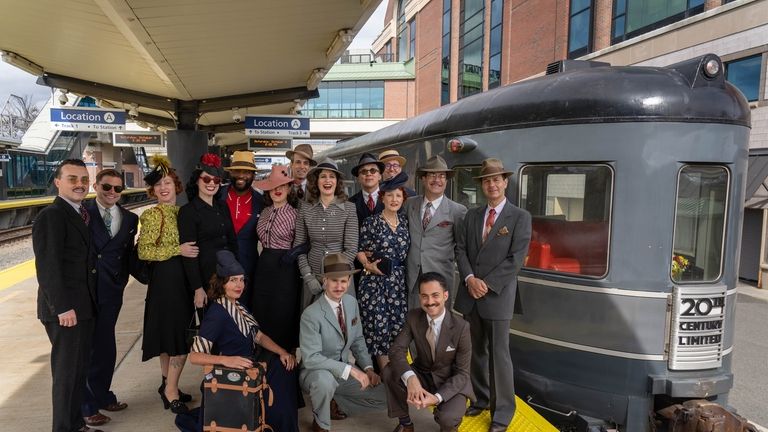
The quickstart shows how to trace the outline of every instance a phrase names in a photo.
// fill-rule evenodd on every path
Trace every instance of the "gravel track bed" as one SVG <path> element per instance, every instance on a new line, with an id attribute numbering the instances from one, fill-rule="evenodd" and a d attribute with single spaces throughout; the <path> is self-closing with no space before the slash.
<path id="1" fill-rule="evenodd" d="M 4 270 L 15 265 L 20 264 L 34 258 L 34 254 L 32 248 L 32 239 L 30 237 L 3 245 L 0 249 L 0 270 Z"/>

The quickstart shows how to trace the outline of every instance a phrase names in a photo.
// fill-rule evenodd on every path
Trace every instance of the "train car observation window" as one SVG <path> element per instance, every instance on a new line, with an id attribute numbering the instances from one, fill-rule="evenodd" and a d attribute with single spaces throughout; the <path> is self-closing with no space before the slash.
<path id="1" fill-rule="evenodd" d="M 670 274 L 673 281 L 678 283 L 693 282 L 710 282 L 718 280 L 721 274 L 729 183 L 729 174 L 726 168 L 721 166 L 703 166 L 689 165 L 681 168 L 678 179 L 673 249 L 670 266 Z"/>
<path id="2" fill-rule="evenodd" d="M 480 171 L 480 166 L 466 166 L 464 167 L 453 167 L 455 174 L 452 183 L 451 198 L 455 201 L 469 208 L 485 205 L 487 202 L 482 192 L 480 184 L 474 177 L 479 175 Z"/>
<path id="3" fill-rule="evenodd" d="M 522 168 L 520 176 L 520 206 L 532 214 L 532 236 L 524 267 L 600 278 L 607 274 L 608 266 L 611 209 L 612 203 L 613 171 L 608 165 L 529 165 Z"/>

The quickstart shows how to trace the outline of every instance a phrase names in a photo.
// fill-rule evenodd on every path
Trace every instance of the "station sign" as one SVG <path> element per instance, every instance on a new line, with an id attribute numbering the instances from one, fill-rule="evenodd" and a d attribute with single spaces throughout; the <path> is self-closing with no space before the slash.
<path id="1" fill-rule="evenodd" d="M 724 328 L 727 293 L 724 289 L 693 287 L 676 287 L 672 302 L 672 316 L 670 334 L 670 349 L 669 368 L 674 370 L 704 369 L 718 367 L 722 364 Z"/>
<path id="2" fill-rule="evenodd" d="M 292 147 L 292 138 L 273 138 L 251 137 L 248 142 L 248 149 L 251 150 L 274 149 L 286 149 L 290 150 Z"/>
<path id="3" fill-rule="evenodd" d="M 124 133 L 113 133 L 113 146 L 118 147 L 145 147 L 149 146 L 154 147 L 161 147 L 163 144 L 162 132 L 126 132 Z"/>
<path id="4" fill-rule="evenodd" d="M 247 115 L 244 122 L 246 136 L 253 137 L 310 137 L 310 120 L 308 117 L 275 115 L 267 116 Z"/>
<path id="5" fill-rule="evenodd" d="M 52 129 L 56 130 L 75 131 L 98 132 L 105 132 L 124 131 L 126 122 L 126 114 L 124 110 L 107 109 L 87 107 L 68 107 L 64 108 L 51 108 L 50 113 Z"/>

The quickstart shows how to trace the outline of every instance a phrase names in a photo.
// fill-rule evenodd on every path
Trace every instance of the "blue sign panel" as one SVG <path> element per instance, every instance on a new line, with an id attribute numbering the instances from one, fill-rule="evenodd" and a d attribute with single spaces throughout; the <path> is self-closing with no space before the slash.
<path id="1" fill-rule="evenodd" d="M 272 115 L 274 116 L 252 116 L 250 115 L 245 117 L 245 121 L 244 125 L 247 136 L 267 137 L 310 137 L 310 119 L 307 117 Z"/>
<path id="2" fill-rule="evenodd" d="M 52 127 L 56 130 L 79 131 L 104 132 L 125 131 L 126 113 L 122 110 L 114 110 L 85 107 L 68 107 L 66 108 L 51 108 L 50 113 Z"/>

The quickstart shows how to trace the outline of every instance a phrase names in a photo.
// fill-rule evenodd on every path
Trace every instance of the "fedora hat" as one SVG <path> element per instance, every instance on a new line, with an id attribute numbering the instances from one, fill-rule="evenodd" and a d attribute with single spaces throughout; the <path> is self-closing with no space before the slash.
<path id="1" fill-rule="evenodd" d="M 444 172 L 448 178 L 452 177 L 454 173 L 447 165 L 446 161 L 442 157 L 438 155 L 434 155 L 428 159 L 425 165 L 417 169 L 417 175 L 423 175 L 430 172 L 437 173 Z"/>
<path id="2" fill-rule="evenodd" d="M 318 164 L 313 167 L 310 171 L 310 173 L 316 172 L 318 173 L 322 170 L 329 170 L 337 173 L 339 180 L 342 180 L 343 174 L 338 168 L 337 164 L 330 159 L 326 158 Z"/>
<path id="3" fill-rule="evenodd" d="M 323 261 L 322 271 L 320 275 L 321 277 L 330 278 L 342 276 L 351 275 L 360 271 L 353 268 L 354 267 L 342 253 L 332 253 L 324 256 Z"/>
<path id="4" fill-rule="evenodd" d="M 284 165 L 273 165 L 269 176 L 265 179 L 255 182 L 254 186 L 259 189 L 264 191 L 268 191 L 285 184 L 291 183 L 294 179 L 288 175 L 288 167 Z"/>
<path id="5" fill-rule="evenodd" d="M 481 179 L 485 177 L 493 176 L 498 175 L 502 175 L 505 179 L 514 173 L 510 171 L 507 171 L 504 169 L 502 161 L 496 158 L 488 158 L 483 161 L 481 166 L 480 175 L 473 178 L 477 179 Z"/>
<path id="6" fill-rule="evenodd" d="M 384 172 L 384 163 L 378 160 L 373 154 L 369 153 L 363 153 L 360 158 L 358 164 L 351 169 L 351 172 L 354 177 L 358 176 L 359 169 L 366 165 L 375 164 L 378 168 L 380 172 Z"/>
<path id="7" fill-rule="evenodd" d="M 232 162 L 230 166 L 223 168 L 227 171 L 236 170 L 258 171 L 253 161 L 253 151 L 235 151 L 232 156 Z"/>
<path id="8" fill-rule="evenodd" d="M 385 150 L 379 154 L 379 160 L 383 162 L 390 159 L 397 160 L 402 168 L 407 164 L 407 159 L 400 155 L 397 150 Z"/>
<path id="9" fill-rule="evenodd" d="M 293 156 L 298 155 L 303 157 L 309 159 L 310 166 L 314 166 L 318 164 L 313 158 L 313 150 L 310 144 L 301 144 L 297 146 L 292 150 L 286 151 L 285 156 L 291 161 L 293 161 Z"/>

